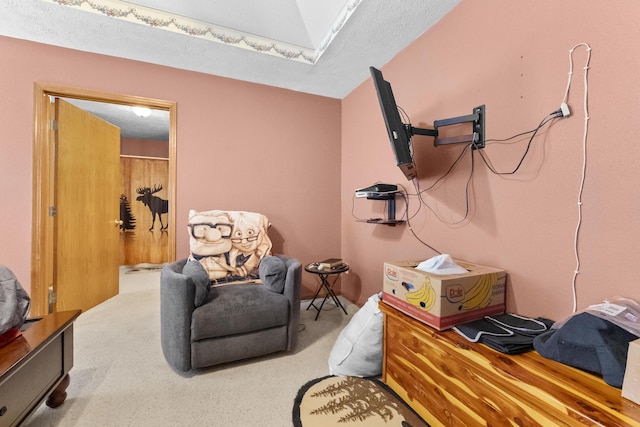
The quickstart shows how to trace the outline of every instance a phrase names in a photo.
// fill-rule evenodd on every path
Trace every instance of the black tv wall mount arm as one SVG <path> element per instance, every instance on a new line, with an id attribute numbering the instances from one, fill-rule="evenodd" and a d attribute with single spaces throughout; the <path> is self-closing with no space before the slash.
<path id="1" fill-rule="evenodd" d="M 411 135 L 416 135 L 431 136 L 435 137 L 434 144 L 436 146 L 461 143 L 473 143 L 473 149 L 480 149 L 485 147 L 485 104 L 474 108 L 472 114 L 468 115 L 434 121 L 434 129 L 416 128 L 408 124 L 407 129 Z M 472 135 L 464 135 L 452 137 L 438 138 L 438 128 L 455 124 L 472 123 L 473 131 Z"/>

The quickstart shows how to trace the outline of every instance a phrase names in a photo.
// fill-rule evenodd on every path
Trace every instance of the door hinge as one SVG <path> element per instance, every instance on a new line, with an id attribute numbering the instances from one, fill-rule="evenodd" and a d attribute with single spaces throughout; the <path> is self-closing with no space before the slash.
<path id="1" fill-rule="evenodd" d="M 49 206 L 49 216 L 53 217 L 57 215 L 57 210 L 55 206 Z"/>
<path id="2" fill-rule="evenodd" d="M 57 301 L 57 297 L 55 292 L 54 292 L 52 287 L 51 286 L 48 290 L 48 302 L 49 306 L 50 306 L 54 305 Z"/>
<path id="3" fill-rule="evenodd" d="M 50 120 L 50 130 L 57 131 L 58 129 L 58 121 L 54 119 L 55 120 Z"/>

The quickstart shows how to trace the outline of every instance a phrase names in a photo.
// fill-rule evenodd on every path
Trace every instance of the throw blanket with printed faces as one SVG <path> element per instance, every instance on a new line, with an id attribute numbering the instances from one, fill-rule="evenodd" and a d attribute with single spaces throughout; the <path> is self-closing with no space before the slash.
<path id="1" fill-rule="evenodd" d="M 240 211 L 230 211 L 214 210 L 199 212 L 192 209 L 189 213 L 188 231 L 190 238 L 190 258 L 199 261 L 206 270 L 213 285 L 226 284 L 232 282 L 258 280 L 258 267 L 263 257 L 270 255 L 272 244 L 267 234 L 269 223 L 266 216 L 259 213 Z"/>

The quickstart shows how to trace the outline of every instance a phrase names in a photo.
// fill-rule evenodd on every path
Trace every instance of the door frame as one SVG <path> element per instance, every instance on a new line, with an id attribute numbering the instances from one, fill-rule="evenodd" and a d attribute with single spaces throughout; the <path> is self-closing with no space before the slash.
<path id="1" fill-rule="evenodd" d="M 54 110 L 51 106 L 50 97 L 72 98 L 116 104 L 145 106 L 154 109 L 168 110 L 170 114 L 169 149 L 169 184 L 168 189 L 169 205 L 168 220 L 171 225 L 168 229 L 168 249 L 170 262 L 175 260 L 176 242 L 175 222 L 176 218 L 176 164 L 177 102 L 137 96 L 90 90 L 55 84 L 35 82 L 34 87 L 33 175 L 31 253 L 31 301 L 30 316 L 35 317 L 47 315 L 49 311 L 49 287 L 53 285 L 54 277 L 54 222 L 49 210 L 54 204 L 55 184 L 55 135 L 51 125 L 54 118 Z"/>

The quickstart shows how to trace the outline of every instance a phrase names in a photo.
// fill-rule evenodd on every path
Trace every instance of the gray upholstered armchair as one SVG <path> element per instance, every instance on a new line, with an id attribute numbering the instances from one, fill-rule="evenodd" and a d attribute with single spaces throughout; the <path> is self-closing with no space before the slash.
<path id="1" fill-rule="evenodd" d="M 161 342 L 163 354 L 170 365 L 180 372 L 268 354 L 280 351 L 292 351 L 296 346 L 299 326 L 301 281 L 301 265 L 298 260 L 281 255 L 265 257 L 261 262 L 259 270 L 261 283 L 235 283 L 209 288 L 209 278 L 199 268 L 199 263 L 184 259 L 165 266 L 161 273 Z"/>

